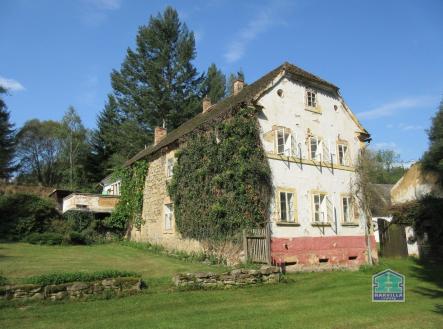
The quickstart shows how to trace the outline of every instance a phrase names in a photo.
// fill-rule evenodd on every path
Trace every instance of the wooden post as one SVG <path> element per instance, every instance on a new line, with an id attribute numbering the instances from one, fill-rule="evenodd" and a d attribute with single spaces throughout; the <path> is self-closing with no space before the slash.
<path id="1" fill-rule="evenodd" d="M 267 250 L 268 252 L 267 257 L 267 261 L 268 265 L 271 265 L 272 261 L 271 252 L 271 235 L 270 224 L 269 221 L 266 225 L 266 236 Z"/>
<path id="2" fill-rule="evenodd" d="M 245 257 L 245 261 L 248 262 L 248 253 L 247 240 L 246 229 L 243 229 L 243 244 Z"/>

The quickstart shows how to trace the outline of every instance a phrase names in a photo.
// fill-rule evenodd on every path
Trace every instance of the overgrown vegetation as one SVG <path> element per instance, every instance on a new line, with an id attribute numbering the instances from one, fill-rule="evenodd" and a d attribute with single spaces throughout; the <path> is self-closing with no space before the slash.
<path id="1" fill-rule="evenodd" d="M 42 275 L 34 276 L 28 278 L 24 281 L 30 284 L 49 285 L 60 284 L 78 281 L 83 282 L 88 282 L 106 279 L 108 278 L 125 277 L 140 277 L 140 274 L 135 272 L 112 270 L 104 270 L 90 273 L 80 272 L 70 272 L 50 273 Z"/>
<path id="2" fill-rule="evenodd" d="M 0 239 L 5 240 L 19 240 L 24 238 L 30 234 L 35 232 L 40 233 L 44 232 L 50 228 L 51 220 L 59 216 L 53 205 L 49 200 L 30 194 L 13 194 L 11 195 L 4 195 L 0 196 Z"/>
<path id="3" fill-rule="evenodd" d="M 122 233 L 131 225 L 139 229 L 143 223 L 142 220 L 143 192 L 145 179 L 148 169 L 148 162 L 143 160 L 135 162 L 132 166 L 122 167 L 112 175 L 117 179 L 121 179 L 121 191 L 120 200 L 111 216 L 107 219 L 106 224 L 108 227 Z"/>
<path id="4" fill-rule="evenodd" d="M 423 198 L 416 200 L 393 206 L 391 210 L 395 223 L 398 223 L 406 225 L 412 225 L 417 236 L 422 239 L 426 236 L 431 249 L 430 250 L 432 256 L 443 256 L 443 222 L 441 218 L 443 211 L 443 203 L 441 198 L 439 198 L 429 195 Z"/>
<path id="5" fill-rule="evenodd" d="M 227 264 L 225 259 L 214 254 L 210 254 L 202 252 L 188 252 L 177 250 L 171 250 L 167 249 L 161 245 L 148 243 L 148 242 L 143 243 L 132 241 L 124 240 L 120 242 L 122 245 L 137 249 L 142 250 L 148 251 L 156 254 L 169 256 L 188 262 L 202 262 L 208 264 L 214 265 L 219 264 Z"/>
<path id="6" fill-rule="evenodd" d="M 430 144 L 428 149 L 423 156 L 421 163 L 424 170 L 430 172 L 437 174 L 440 186 L 443 186 L 443 99 L 440 103 L 439 109 L 436 114 L 433 118 L 431 127 L 428 133 L 429 140 Z"/>
<path id="7" fill-rule="evenodd" d="M 197 239 L 203 241 L 211 241 L 234 240 L 242 229 L 256 227 L 264 224 L 268 218 L 269 200 L 271 194 L 270 169 L 263 150 L 260 144 L 258 125 L 253 108 L 242 108 L 229 118 L 217 124 L 210 130 L 194 134 L 187 142 L 184 148 L 177 153 L 177 163 L 174 167 L 174 174 L 168 189 L 170 194 L 174 201 L 174 211 L 177 230 L 185 237 Z"/>

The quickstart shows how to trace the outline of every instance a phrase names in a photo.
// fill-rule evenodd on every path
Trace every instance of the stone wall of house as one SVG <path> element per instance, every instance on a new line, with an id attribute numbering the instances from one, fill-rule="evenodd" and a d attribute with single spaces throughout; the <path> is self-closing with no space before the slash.
<path id="1" fill-rule="evenodd" d="M 173 282 L 177 287 L 182 288 L 198 289 L 201 288 L 226 288 L 256 284 L 261 283 L 278 283 L 281 279 L 281 273 L 279 267 L 265 266 L 259 270 L 251 269 L 236 269 L 226 273 L 220 274 L 209 272 L 185 273 L 180 273 L 173 277 Z"/>
<path id="2" fill-rule="evenodd" d="M 140 278 L 121 277 L 91 282 L 76 282 L 54 285 L 48 285 L 46 286 L 30 284 L 16 285 L 8 285 L 0 287 L 0 299 L 13 300 L 60 300 L 67 299 L 71 300 L 84 299 L 94 296 L 107 296 L 113 294 L 118 296 L 123 295 L 129 295 L 140 291 L 142 287 L 142 282 Z"/>
<path id="3" fill-rule="evenodd" d="M 180 234 L 176 231 L 174 219 L 172 225 L 172 229 L 168 230 L 165 229 L 164 214 L 164 208 L 166 204 L 172 203 L 167 191 L 166 163 L 167 159 L 174 156 L 173 150 L 165 154 L 161 154 L 150 162 L 147 176 L 146 176 L 143 200 L 143 205 L 142 216 L 144 223 L 140 230 L 133 228 L 130 237 L 131 240 L 161 245 L 170 250 L 178 250 L 188 252 L 202 252 L 203 248 L 201 244 L 195 240 L 181 238 Z"/>

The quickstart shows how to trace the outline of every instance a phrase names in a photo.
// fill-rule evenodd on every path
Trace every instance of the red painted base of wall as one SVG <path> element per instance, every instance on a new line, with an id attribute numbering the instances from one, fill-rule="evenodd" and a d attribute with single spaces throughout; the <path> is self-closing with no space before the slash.
<path id="1" fill-rule="evenodd" d="M 367 259 L 366 254 L 367 249 L 366 244 L 366 240 L 364 236 L 333 236 L 331 237 L 308 237 L 286 238 L 272 238 L 271 245 L 271 252 L 272 258 L 275 263 L 281 263 L 303 265 L 321 265 L 325 264 L 334 265 L 358 265 L 366 263 Z M 372 253 L 372 257 L 377 257 L 377 251 L 375 239 L 372 235 L 371 239 Z"/>

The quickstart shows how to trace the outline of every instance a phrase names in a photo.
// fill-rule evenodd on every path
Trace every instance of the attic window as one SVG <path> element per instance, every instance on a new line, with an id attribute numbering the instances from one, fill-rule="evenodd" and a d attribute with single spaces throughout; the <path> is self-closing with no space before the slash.
<path id="1" fill-rule="evenodd" d="M 334 105 L 334 109 L 337 113 L 338 109 L 338 106 L 336 105 Z"/>
<path id="2" fill-rule="evenodd" d="M 282 89 L 278 89 L 277 92 L 278 96 L 281 97 L 283 96 L 283 90 Z"/>
<path id="3" fill-rule="evenodd" d="M 306 105 L 309 107 L 315 108 L 317 106 L 316 103 L 316 92 L 310 89 L 307 89 L 306 92 Z"/>

